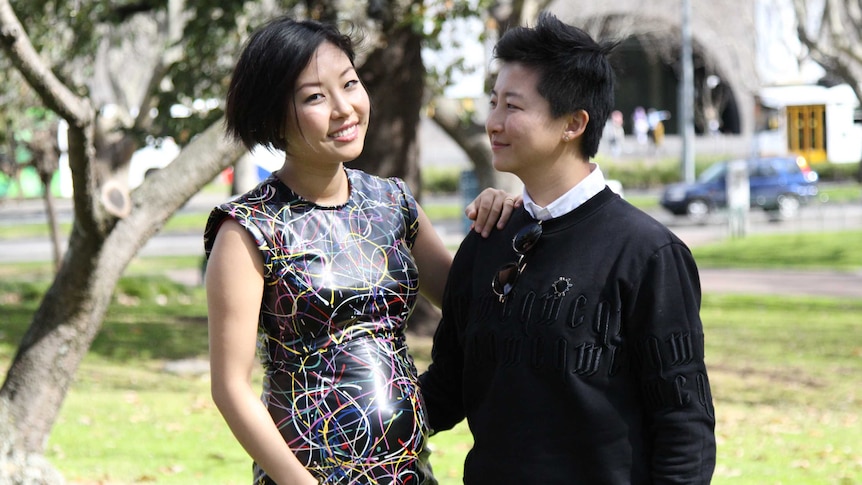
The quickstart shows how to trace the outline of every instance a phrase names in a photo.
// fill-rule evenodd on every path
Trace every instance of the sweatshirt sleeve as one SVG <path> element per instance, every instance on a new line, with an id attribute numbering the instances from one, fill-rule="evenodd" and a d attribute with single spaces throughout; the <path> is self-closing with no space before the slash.
<path id="1" fill-rule="evenodd" d="M 433 433 L 450 429 L 464 419 L 463 380 L 464 354 L 462 332 L 466 325 L 470 298 L 470 286 L 472 281 L 469 262 L 471 259 L 468 255 L 472 233 L 465 240 L 455 257 L 448 276 L 442 307 L 442 318 L 434 334 L 432 353 L 432 361 L 427 371 L 418 378 L 428 414 L 429 424 Z"/>
<path id="2" fill-rule="evenodd" d="M 646 413 L 648 438 L 652 444 L 652 472 L 655 483 L 709 484 L 714 469 L 716 452 L 714 430 L 715 420 L 713 403 L 704 358 L 704 334 L 700 315 L 701 293 L 699 277 L 695 262 L 688 248 L 683 243 L 671 243 L 659 249 L 648 259 L 639 284 L 634 290 L 634 303 L 628 316 L 632 324 L 628 329 L 631 340 L 636 345 L 633 370 L 638 376 Z"/>

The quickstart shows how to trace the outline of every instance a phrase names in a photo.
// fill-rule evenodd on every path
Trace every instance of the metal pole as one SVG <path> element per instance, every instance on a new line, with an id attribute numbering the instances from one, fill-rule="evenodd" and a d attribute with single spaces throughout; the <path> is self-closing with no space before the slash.
<path id="1" fill-rule="evenodd" d="M 680 126 L 682 138 L 682 174 L 685 181 L 690 183 L 695 180 L 694 145 L 694 80 L 692 54 L 691 25 L 691 0 L 682 0 L 682 25 L 681 29 L 682 37 L 681 65 L 682 69 L 682 78 L 679 90 L 679 110 Z"/>

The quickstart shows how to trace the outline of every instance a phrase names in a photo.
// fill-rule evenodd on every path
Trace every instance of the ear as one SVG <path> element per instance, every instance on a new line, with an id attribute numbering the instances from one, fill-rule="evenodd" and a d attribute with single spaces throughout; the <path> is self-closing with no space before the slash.
<path id="1" fill-rule="evenodd" d="M 562 135 L 563 141 L 566 142 L 573 140 L 581 136 L 584 132 L 589 121 L 589 115 L 585 110 L 581 109 L 568 116 L 567 122 Z"/>

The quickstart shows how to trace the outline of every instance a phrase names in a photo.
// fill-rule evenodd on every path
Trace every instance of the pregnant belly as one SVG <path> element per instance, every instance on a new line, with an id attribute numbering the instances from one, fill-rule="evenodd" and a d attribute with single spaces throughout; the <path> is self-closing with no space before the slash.
<path id="1" fill-rule="evenodd" d="M 315 466 L 334 461 L 383 461 L 416 455 L 423 448 L 427 434 L 427 426 L 419 394 L 415 368 L 403 343 L 383 339 L 366 338 L 352 341 L 307 358 L 292 372 L 272 374 L 267 399 L 270 412 L 286 441 L 300 460 L 308 466 Z"/>

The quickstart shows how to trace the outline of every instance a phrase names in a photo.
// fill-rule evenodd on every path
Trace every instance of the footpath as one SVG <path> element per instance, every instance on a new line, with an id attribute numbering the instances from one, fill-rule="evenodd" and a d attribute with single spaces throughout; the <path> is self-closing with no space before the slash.
<path id="1" fill-rule="evenodd" d="M 700 268 L 700 274 L 703 294 L 723 293 L 728 294 L 763 294 L 793 296 L 823 296 L 862 299 L 862 269 L 854 272 L 778 270 L 760 269 L 726 269 Z"/>
<path id="2" fill-rule="evenodd" d="M 703 293 L 764 294 L 795 296 L 825 296 L 862 299 L 862 268 L 849 269 L 845 271 L 831 270 L 712 268 L 699 267 Z M 795 221 L 765 222 L 756 219 L 766 217 L 761 213 L 753 212 L 750 217 L 756 221 L 749 234 L 792 234 L 802 232 L 841 230 L 853 230 L 862 228 L 862 204 L 851 206 L 825 209 L 821 207 L 807 207 L 803 218 Z M 686 224 L 670 220 L 667 215 L 659 213 L 653 215 L 667 225 L 691 248 L 724 240 L 729 237 L 726 222 L 713 224 L 709 227 Z M 847 245 L 862 244 L 862 241 L 848 241 Z"/>
<path id="3" fill-rule="evenodd" d="M 765 294 L 796 296 L 828 296 L 844 298 L 862 298 L 862 267 L 851 271 L 760 269 L 700 268 L 700 274 L 703 293 Z M 31 223 L 44 223 L 44 208 L 41 200 L 15 201 L 0 202 L 0 265 L 16 262 L 51 260 L 51 248 L 48 239 L 5 239 L 3 228 L 11 225 Z M 180 234 L 164 233 L 152 238 L 142 251 L 142 256 L 203 254 L 201 234 Z M 667 215 L 657 212 L 654 216 L 666 224 L 691 248 L 727 238 L 725 226 L 719 223 L 697 226 L 670 220 Z M 449 247 L 457 247 L 463 236 L 463 221 L 455 220 L 435 223 L 435 228 Z M 841 227 L 847 229 L 862 228 L 862 207 L 840 215 Z M 183 210 L 190 211 L 207 211 L 219 202 L 211 196 L 200 196 L 191 200 Z M 187 284 L 201 284 L 201 274 L 194 270 L 171 271 L 170 277 Z M 783 224 L 770 226 L 757 232 L 782 230 L 791 233 L 798 230 L 811 230 L 813 228 Z M 822 212 L 812 223 L 823 229 L 831 229 L 822 221 L 836 217 Z M 71 217 L 71 201 L 60 201 L 61 219 Z M 848 241 L 848 244 L 860 244 L 862 241 Z"/>

